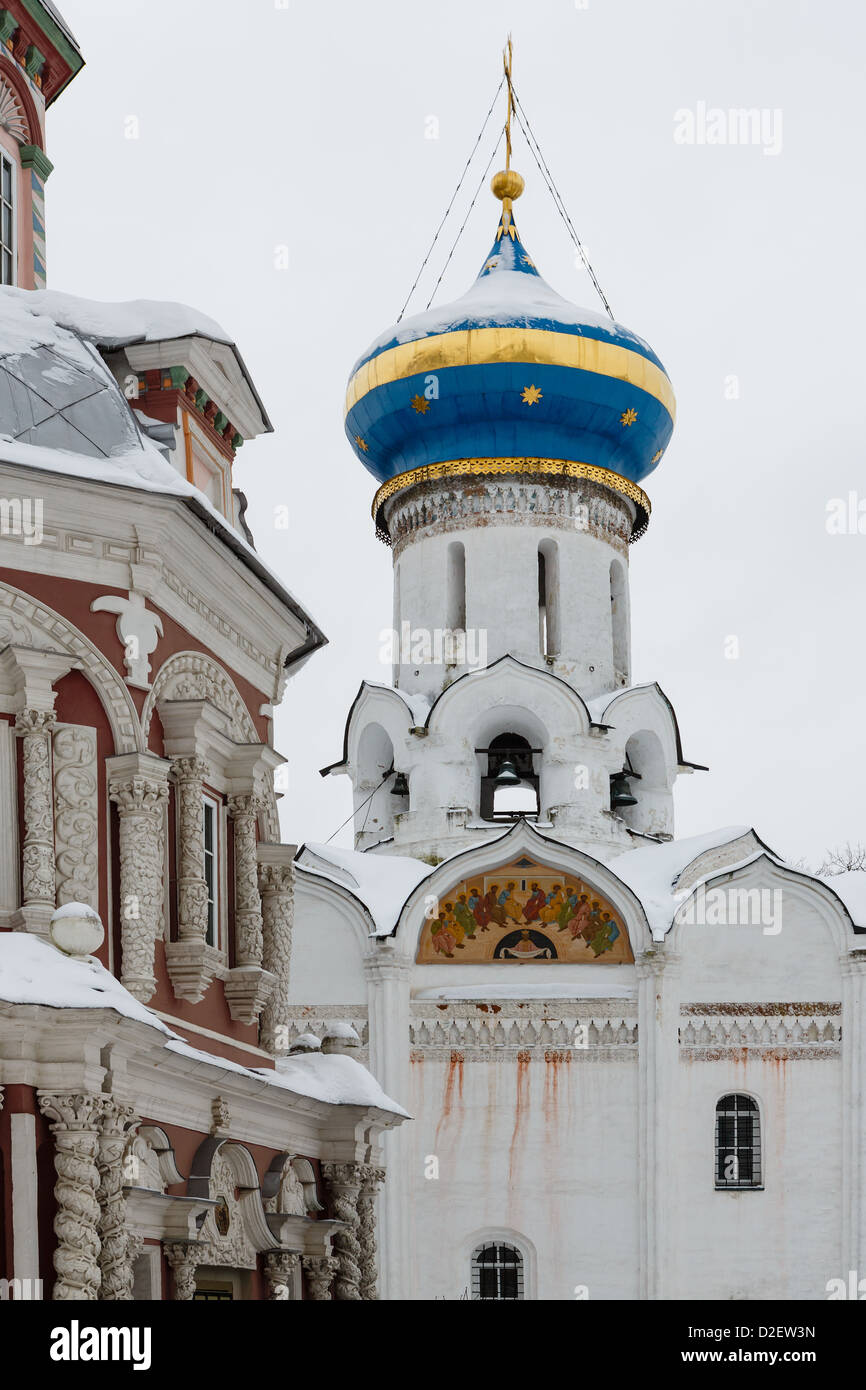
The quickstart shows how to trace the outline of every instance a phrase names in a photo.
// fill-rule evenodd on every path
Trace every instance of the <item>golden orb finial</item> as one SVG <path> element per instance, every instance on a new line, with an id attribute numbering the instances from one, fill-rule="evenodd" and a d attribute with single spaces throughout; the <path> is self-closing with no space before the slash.
<path id="1" fill-rule="evenodd" d="M 525 187 L 524 179 L 517 171 L 509 168 L 498 172 L 493 176 L 490 186 L 494 196 L 503 201 L 507 199 L 512 201 L 520 197 Z"/>

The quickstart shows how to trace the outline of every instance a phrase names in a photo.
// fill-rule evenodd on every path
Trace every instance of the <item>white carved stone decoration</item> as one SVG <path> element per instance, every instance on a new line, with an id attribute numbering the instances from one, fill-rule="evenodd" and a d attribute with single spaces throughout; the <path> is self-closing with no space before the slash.
<path id="1" fill-rule="evenodd" d="M 263 932 L 263 965 L 275 978 L 276 982 L 270 1000 L 266 1003 L 261 1016 L 260 1045 L 270 1052 L 286 1055 L 290 1042 L 290 1020 L 288 1009 L 293 912 L 292 873 L 291 864 L 260 861 L 258 870 Z M 260 856 L 268 851 L 260 846 Z"/>
<path id="2" fill-rule="evenodd" d="M 210 1208 L 202 1225 L 196 1256 L 199 1265 L 251 1269 L 256 1267 L 256 1250 L 248 1234 L 241 1203 L 236 1195 L 237 1178 L 229 1162 L 220 1151 L 213 1157 L 210 1174 L 210 1197 L 219 1203 L 218 1209 Z"/>
<path id="3" fill-rule="evenodd" d="M 124 661 L 128 674 L 126 678 L 127 684 L 144 689 L 150 689 L 149 677 L 151 669 L 149 658 L 156 649 L 159 639 L 163 634 L 163 625 L 159 615 L 146 608 L 145 597 L 131 589 L 126 599 L 116 595 L 105 595 L 94 600 L 91 605 L 91 612 L 109 612 L 117 615 L 116 629 L 118 638 L 124 648 Z"/>
<path id="4" fill-rule="evenodd" d="M 307 1216 L 307 1204 L 303 1185 L 293 1165 L 293 1161 L 290 1157 L 285 1163 L 280 1174 L 278 1190 L 274 1195 L 264 1201 L 265 1210 L 274 1213 Z"/>
<path id="5" fill-rule="evenodd" d="M 265 1255 L 264 1271 L 268 1286 L 268 1299 L 275 1301 L 287 1301 L 291 1299 L 293 1281 L 300 1257 L 297 1253 L 285 1252 L 275 1252 Z"/>
<path id="6" fill-rule="evenodd" d="M 138 1000 L 146 1002 L 155 992 L 154 957 L 155 941 L 163 926 L 164 881 L 164 812 L 168 796 L 167 765 L 148 755 L 138 755 L 133 768 L 128 759 L 118 761 L 110 778 L 110 797 L 118 808 L 119 823 L 121 939 L 122 943 L 121 981 Z"/>
<path id="7" fill-rule="evenodd" d="M 336 1257 L 330 1256 L 302 1256 L 302 1265 L 306 1276 L 307 1286 L 311 1300 L 322 1301 L 331 1299 L 331 1288 L 339 1263 Z"/>
<path id="8" fill-rule="evenodd" d="M 175 758 L 172 764 L 176 787 L 176 810 L 178 833 L 178 930 L 180 938 L 204 942 L 207 934 L 207 913 L 208 891 L 205 876 L 205 863 L 203 833 L 202 783 L 208 772 L 207 763 L 199 757 Z"/>
<path id="9" fill-rule="evenodd" d="M 361 1300 L 370 1301 L 378 1299 L 377 1241 L 376 1236 L 376 1195 L 385 1179 L 385 1169 L 366 1164 L 360 1167 L 361 1186 L 358 1201 L 359 1227 L 358 1231 L 360 1278 L 359 1290 Z"/>
<path id="10" fill-rule="evenodd" d="M 333 1242 L 337 1265 L 334 1288 L 336 1300 L 345 1301 L 362 1299 L 360 1288 L 362 1275 L 360 1264 L 362 1253 L 359 1237 L 360 1220 L 358 1202 L 361 1184 L 361 1165 L 346 1163 L 324 1163 L 321 1169 L 330 1193 L 335 1219 L 344 1224 L 334 1231 Z"/>
<path id="11" fill-rule="evenodd" d="M 24 907 L 54 907 L 55 896 L 54 824 L 51 773 L 51 735 L 56 725 L 53 713 L 44 710 L 26 709 L 18 714 L 15 727 L 22 740 L 24 793 L 24 839 L 22 849 L 22 896 Z"/>
<path id="12" fill-rule="evenodd" d="M 196 1286 L 196 1268 L 199 1261 L 197 1247 L 180 1243 L 164 1244 L 164 1252 L 173 1274 L 174 1284 L 174 1300 L 191 1301 L 194 1297 Z"/>
<path id="13" fill-rule="evenodd" d="M 253 795 L 234 796 L 229 800 L 228 807 L 234 826 L 235 892 L 235 957 L 239 965 L 261 966 L 262 962 L 263 939 L 262 934 L 262 916 L 258 885 L 256 850 L 256 819 L 259 805 Z"/>
<path id="14" fill-rule="evenodd" d="M 58 724 L 53 741 L 56 903 L 59 907 L 70 902 L 83 902 L 98 910 L 98 780 L 96 730 L 86 726 Z"/>
<path id="15" fill-rule="evenodd" d="M 0 80 L 0 128 L 4 129 L 21 145 L 29 142 L 29 129 L 26 116 L 15 92 L 5 81 Z"/>
<path id="16" fill-rule="evenodd" d="M 122 1105 L 107 1096 L 104 1102 L 98 1141 L 98 1169 L 100 1177 L 98 1196 L 100 1211 L 99 1231 L 101 1240 L 99 1261 L 101 1272 L 100 1300 L 132 1301 L 133 1296 L 133 1260 L 126 1223 L 126 1201 L 123 1193 L 124 1179 L 124 1154 L 131 1131 L 139 1122 L 132 1105 Z"/>
<path id="17" fill-rule="evenodd" d="M 56 1277 L 53 1294 L 55 1300 L 94 1300 L 98 1299 L 102 1276 L 99 1263 L 100 1249 L 100 1208 L 97 1196 L 100 1180 L 96 1159 L 98 1148 L 98 1132 L 103 1103 L 103 1097 L 83 1094 L 59 1094 L 39 1093 L 39 1104 L 43 1114 L 50 1120 L 55 1142 L 54 1160 L 57 1177 L 54 1193 L 57 1205 L 53 1228 L 58 1242 L 54 1254 Z"/>

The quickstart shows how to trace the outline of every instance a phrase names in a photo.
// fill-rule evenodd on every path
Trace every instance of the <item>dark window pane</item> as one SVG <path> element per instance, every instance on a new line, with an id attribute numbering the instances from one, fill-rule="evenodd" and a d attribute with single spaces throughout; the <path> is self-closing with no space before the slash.
<path id="1" fill-rule="evenodd" d="M 10 163 L 4 159 L 2 162 L 2 195 L 5 200 L 11 202 L 12 196 L 12 168 Z"/>
<path id="2" fill-rule="evenodd" d="M 488 1299 L 492 1300 L 497 1298 L 497 1281 L 496 1270 L 491 1267 L 483 1266 L 480 1270 L 480 1284 L 479 1291 L 481 1300 Z"/>

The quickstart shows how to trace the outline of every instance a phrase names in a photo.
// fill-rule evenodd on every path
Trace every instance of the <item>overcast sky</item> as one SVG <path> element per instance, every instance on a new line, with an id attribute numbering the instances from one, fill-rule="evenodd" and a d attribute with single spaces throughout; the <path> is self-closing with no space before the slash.
<path id="1" fill-rule="evenodd" d="M 369 511 L 374 485 L 343 438 L 342 400 L 349 369 L 368 343 L 395 320 L 481 126 L 501 72 L 500 47 L 513 31 L 515 86 L 617 319 L 648 339 L 666 366 L 678 397 L 678 424 L 664 461 L 646 483 L 654 508 L 649 533 L 631 550 L 634 680 L 657 679 L 677 708 L 686 757 L 712 769 L 679 781 L 677 835 L 746 821 L 778 852 L 815 861 L 826 846 L 866 837 L 863 812 L 863 586 L 866 534 L 827 534 L 827 502 L 853 492 L 866 503 L 863 366 L 863 7 L 837 0 L 579 0 L 331 0 L 60 0 L 88 64 L 49 114 L 48 151 L 56 166 L 47 188 L 49 287 L 92 297 L 180 299 L 216 317 L 239 344 L 277 430 L 242 449 L 236 471 L 259 550 L 325 629 L 331 643 L 290 683 L 276 726 L 276 744 L 291 762 L 282 829 L 289 840 L 326 840 L 351 811 L 348 779 L 319 779 L 318 768 L 340 757 L 345 717 L 362 677 L 382 680 L 378 633 L 391 622 L 390 553 L 375 537 Z M 546 280 L 569 299 L 596 308 L 599 304 L 518 132 L 513 161 L 528 180 L 518 217 L 522 238 Z M 469 287 L 492 241 L 499 205 L 483 190 L 436 297 L 443 304 Z M 709 144 L 700 111 L 763 109 L 765 128 L 755 144 Z M 412 308 L 424 308 L 490 152 L 492 124 L 453 223 L 447 225 Z M 274 529 L 275 508 L 289 505 L 289 530 Z"/>

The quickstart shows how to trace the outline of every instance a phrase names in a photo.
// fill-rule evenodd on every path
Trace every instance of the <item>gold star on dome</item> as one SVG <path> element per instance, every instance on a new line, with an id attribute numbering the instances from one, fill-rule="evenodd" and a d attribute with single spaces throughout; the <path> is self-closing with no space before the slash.
<path id="1" fill-rule="evenodd" d="M 621 423 L 624 427 L 630 426 L 637 420 L 637 412 L 633 408 L 629 408 L 624 411 L 620 417 Z"/>
<path id="2" fill-rule="evenodd" d="M 358 434 L 354 437 L 356 443 L 365 453 L 368 451 L 369 447 L 365 440 Z"/>
<path id="3" fill-rule="evenodd" d="M 499 256 L 495 256 L 488 259 L 483 268 L 484 273 L 487 273 L 494 269 L 499 263 Z"/>
<path id="4" fill-rule="evenodd" d="M 428 400 L 420 394 L 416 394 L 410 401 L 411 406 L 416 413 L 425 414 L 429 411 L 430 405 Z"/>
<path id="5" fill-rule="evenodd" d="M 535 264 L 527 254 L 522 257 L 524 264 L 531 268 L 535 268 Z"/>
<path id="6" fill-rule="evenodd" d="M 542 393 L 540 389 L 533 384 L 524 388 L 521 394 L 521 398 L 523 402 L 529 405 L 537 403 L 542 397 Z"/>
<path id="7" fill-rule="evenodd" d="M 663 450 L 659 449 L 651 459 L 651 463 L 654 464 L 658 462 L 661 458 L 663 454 Z"/>

